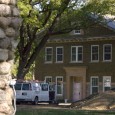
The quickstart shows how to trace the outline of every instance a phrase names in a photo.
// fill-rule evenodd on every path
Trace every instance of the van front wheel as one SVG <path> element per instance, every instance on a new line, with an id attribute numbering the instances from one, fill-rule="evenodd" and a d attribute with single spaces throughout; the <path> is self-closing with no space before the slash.
<path id="1" fill-rule="evenodd" d="M 35 97 L 34 102 L 33 104 L 36 105 L 38 104 L 38 97 Z"/>

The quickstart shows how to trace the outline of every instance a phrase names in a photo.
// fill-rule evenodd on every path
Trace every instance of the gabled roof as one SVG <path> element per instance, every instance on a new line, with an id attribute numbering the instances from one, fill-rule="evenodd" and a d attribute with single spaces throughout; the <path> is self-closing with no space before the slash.
<path id="1" fill-rule="evenodd" d="M 94 18 L 94 20 L 99 22 L 101 25 L 105 26 L 110 29 L 113 29 L 111 30 L 115 31 L 115 16 L 111 15 L 107 15 L 103 16 L 103 19 L 102 20 L 98 20 L 99 16 L 94 14 L 92 14 L 90 15 L 93 20 Z"/>
<path id="2" fill-rule="evenodd" d="M 115 40 L 115 34 L 110 34 L 106 34 L 106 31 L 104 35 L 98 35 L 100 34 L 94 35 L 70 35 L 68 32 L 67 34 L 53 35 L 48 40 L 49 43 L 55 43 L 70 42 L 76 42 L 74 41 L 79 42 L 90 41 L 94 41 L 109 40 Z M 105 17 L 101 20 L 97 18 L 99 18 L 97 15 L 91 14 L 90 17 L 93 21 L 98 22 L 99 25 L 105 27 L 107 30 L 108 28 L 110 32 L 111 31 L 114 33 L 115 33 L 115 16 L 108 15 L 104 16 Z"/>

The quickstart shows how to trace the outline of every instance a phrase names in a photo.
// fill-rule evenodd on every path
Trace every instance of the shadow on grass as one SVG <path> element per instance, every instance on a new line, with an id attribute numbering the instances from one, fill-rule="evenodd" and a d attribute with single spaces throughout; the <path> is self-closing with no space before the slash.
<path id="1" fill-rule="evenodd" d="M 34 110 L 20 110 L 16 112 L 16 115 L 115 115 L 115 111 L 90 111 L 76 110 L 65 109 L 61 110 L 53 109 L 54 110 L 50 109 L 41 109 L 37 110 L 33 109 Z"/>

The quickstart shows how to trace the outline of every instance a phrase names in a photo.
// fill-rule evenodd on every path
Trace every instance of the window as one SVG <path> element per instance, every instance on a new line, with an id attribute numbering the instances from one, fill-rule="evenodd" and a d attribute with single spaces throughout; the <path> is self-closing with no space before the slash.
<path id="1" fill-rule="evenodd" d="M 45 82 L 50 84 L 51 82 L 52 84 L 52 76 L 46 76 L 45 78 Z"/>
<path id="2" fill-rule="evenodd" d="M 103 76 L 103 91 L 105 91 L 110 90 L 111 86 L 111 76 Z"/>
<path id="3" fill-rule="evenodd" d="M 61 77 L 57 76 L 59 77 L 56 77 L 56 91 L 57 95 L 62 95 L 63 93 L 63 77 L 59 76 Z"/>
<path id="4" fill-rule="evenodd" d="M 23 84 L 22 90 L 30 90 L 30 84 Z"/>
<path id="5" fill-rule="evenodd" d="M 53 48 L 51 47 L 46 47 L 45 50 L 45 62 L 50 63 L 52 63 L 53 55 Z"/>
<path id="6" fill-rule="evenodd" d="M 63 47 L 56 47 L 56 62 L 63 62 Z"/>
<path id="7" fill-rule="evenodd" d="M 91 48 L 91 62 L 95 62 L 99 61 L 99 46 L 97 45 L 92 45 Z"/>
<path id="8" fill-rule="evenodd" d="M 74 34 L 80 35 L 81 34 L 81 30 L 79 29 L 75 30 L 74 29 Z"/>
<path id="9" fill-rule="evenodd" d="M 90 80 L 91 86 L 91 94 L 95 94 L 98 93 L 99 87 L 99 80 L 98 76 L 94 76 L 92 77 L 91 78 L 91 82 Z"/>
<path id="10" fill-rule="evenodd" d="M 15 86 L 15 90 L 21 90 L 22 83 L 17 83 Z"/>
<path id="11" fill-rule="evenodd" d="M 103 47 L 103 60 L 106 61 L 111 61 L 112 59 L 112 45 L 110 44 L 104 44 Z"/>
<path id="12" fill-rule="evenodd" d="M 71 49 L 71 62 L 82 62 L 83 58 L 83 47 L 81 46 L 72 46 Z"/>
<path id="13" fill-rule="evenodd" d="M 48 91 L 48 84 L 41 84 L 41 87 L 42 91 Z"/>

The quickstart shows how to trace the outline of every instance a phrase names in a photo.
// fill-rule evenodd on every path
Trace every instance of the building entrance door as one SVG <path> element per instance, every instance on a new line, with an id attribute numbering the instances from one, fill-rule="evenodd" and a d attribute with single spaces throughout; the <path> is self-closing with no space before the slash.
<path id="1" fill-rule="evenodd" d="M 74 82 L 73 85 L 73 102 L 77 101 L 81 99 L 81 83 L 78 83 Z"/>

